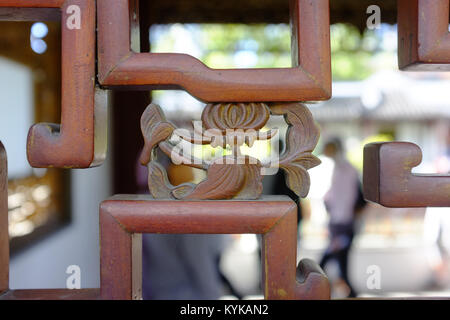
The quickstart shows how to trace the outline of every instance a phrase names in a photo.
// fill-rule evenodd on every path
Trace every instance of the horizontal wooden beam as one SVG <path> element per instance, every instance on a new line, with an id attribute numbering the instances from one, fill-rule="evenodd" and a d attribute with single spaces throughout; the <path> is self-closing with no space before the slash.
<path id="1" fill-rule="evenodd" d="M 100 289 L 29 289 L 23 290 L 11 290 L 0 296 L 0 300 L 95 300 L 100 299 Z"/>

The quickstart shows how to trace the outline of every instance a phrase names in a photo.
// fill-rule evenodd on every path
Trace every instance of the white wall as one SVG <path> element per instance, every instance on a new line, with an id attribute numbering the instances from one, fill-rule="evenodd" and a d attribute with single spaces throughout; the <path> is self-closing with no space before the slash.
<path id="1" fill-rule="evenodd" d="M 32 169 L 27 162 L 26 153 L 26 145 L 28 129 L 32 124 L 34 118 L 33 97 L 33 74 L 31 68 L 0 56 L 0 140 L 2 140 L 8 155 L 8 170 L 10 178 L 16 178 L 30 175 Z"/>
<path id="2" fill-rule="evenodd" d="M 65 273 L 68 265 L 78 265 L 81 269 L 81 288 L 98 288 L 100 284 L 99 275 L 99 224 L 98 219 L 100 203 L 111 195 L 112 186 L 111 171 L 111 160 L 109 156 L 111 152 L 111 142 L 110 142 L 106 161 L 102 166 L 95 168 L 71 170 L 71 202 L 72 222 L 66 227 L 52 235 L 40 241 L 35 245 L 13 257 L 10 262 L 10 289 L 49 288 L 66 288 L 66 280 L 69 275 Z"/>

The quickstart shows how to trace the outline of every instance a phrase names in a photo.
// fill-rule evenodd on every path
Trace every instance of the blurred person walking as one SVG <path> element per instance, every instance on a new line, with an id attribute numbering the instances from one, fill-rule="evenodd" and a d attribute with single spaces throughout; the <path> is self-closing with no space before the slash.
<path id="1" fill-rule="evenodd" d="M 340 277 L 345 283 L 349 290 L 348 297 L 356 297 L 357 294 L 350 283 L 348 276 L 348 258 L 354 234 L 354 223 L 355 205 L 359 202 L 360 185 L 358 172 L 345 157 L 341 141 L 337 138 L 333 138 L 324 145 L 324 155 L 334 160 L 334 166 L 331 184 L 330 188 L 325 195 L 324 200 L 325 206 L 329 215 L 329 232 L 330 242 L 320 262 L 320 266 L 323 268 L 332 260 L 336 261 L 338 265 Z"/>

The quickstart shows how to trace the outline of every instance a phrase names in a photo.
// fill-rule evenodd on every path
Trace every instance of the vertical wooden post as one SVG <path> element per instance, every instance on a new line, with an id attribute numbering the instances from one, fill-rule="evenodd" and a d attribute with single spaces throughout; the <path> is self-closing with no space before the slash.
<path id="1" fill-rule="evenodd" d="M 0 140 L 0 294 L 8 290 L 9 286 L 9 247 L 8 224 L 8 211 L 7 196 L 8 198 L 7 185 L 8 181 L 7 176 L 7 157 L 5 149 L 3 145 Z"/>
<path id="2" fill-rule="evenodd" d="M 142 298 L 142 235 L 130 233 L 120 224 L 116 220 L 113 216 L 104 211 L 100 210 L 100 236 L 101 252 L 100 256 L 101 272 L 101 297 L 104 299 L 116 299 L 123 300 L 132 299 L 137 300 Z"/>
<path id="3" fill-rule="evenodd" d="M 293 299 L 295 296 L 295 276 L 296 272 L 297 238 L 297 217 L 296 215 L 297 209 L 296 205 L 292 205 L 292 209 L 287 210 L 285 214 L 271 230 L 263 235 L 262 256 L 262 264 L 263 288 L 265 297 L 270 300 L 277 299 Z"/>

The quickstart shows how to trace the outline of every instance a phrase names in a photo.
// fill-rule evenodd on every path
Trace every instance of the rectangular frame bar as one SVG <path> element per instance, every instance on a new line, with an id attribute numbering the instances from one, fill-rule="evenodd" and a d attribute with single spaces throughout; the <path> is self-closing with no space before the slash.
<path id="1" fill-rule="evenodd" d="M 102 85 L 110 87 L 121 86 L 144 89 L 164 89 L 183 88 L 198 99 L 209 102 L 294 101 L 325 100 L 331 98 L 331 76 L 329 10 L 329 0 L 291 0 L 292 56 L 294 68 L 254 69 L 211 69 L 195 58 L 185 54 L 163 53 L 139 53 L 133 51 L 131 41 L 135 36 L 138 29 L 138 15 L 137 0 L 115 0 L 113 5 L 110 0 L 97 0 L 98 18 L 98 58 L 99 80 Z"/>
<path id="2" fill-rule="evenodd" d="M 99 299 L 100 295 L 100 289 L 82 289 L 78 290 L 64 289 L 41 289 L 9 290 L 9 247 L 8 224 L 8 205 L 7 201 L 8 197 L 7 187 L 8 185 L 7 162 L 7 155 L 4 147 L 0 140 L 0 300 L 14 300 L 18 299 L 22 300 L 27 299 L 35 300 L 74 299 L 78 300 L 83 299 Z"/>
<path id="3" fill-rule="evenodd" d="M 5 149 L 1 141 L 0 142 L 0 295 L 4 292 L 8 290 L 9 286 L 9 245 L 8 222 L 8 186 L 7 163 L 7 157 Z"/>
<path id="4" fill-rule="evenodd" d="M 118 195 L 104 201 L 100 206 L 101 296 L 105 299 L 140 299 L 142 295 L 142 233 L 173 234 L 263 234 L 262 264 L 264 293 L 267 299 L 330 299 L 330 289 L 327 277 L 316 263 L 309 260 L 301 262 L 297 272 L 296 267 L 297 233 L 297 207 L 292 200 L 284 196 L 266 196 L 259 200 L 224 200 L 200 201 L 154 200 L 150 196 Z M 298 272 L 305 280 L 301 283 L 295 279 Z"/>
<path id="5" fill-rule="evenodd" d="M 34 167 L 84 168 L 100 165 L 105 157 L 106 139 L 96 138 L 106 136 L 106 121 L 95 121 L 96 116 L 100 120 L 105 112 L 106 105 L 95 106 L 95 51 L 96 45 L 95 24 L 96 12 L 95 1 L 91 0 L 0 0 L 0 17 L 4 20 L 40 19 L 47 17 L 54 20 L 56 10 L 60 12 L 62 35 L 62 90 L 61 113 L 61 125 L 44 123 L 31 126 L 28 136 L 27 149 L 28 162 Z M 73 19 L 77 12 L 73 10 L 74 6 L 79 8 L 80 28 L 69 29 L 67 23 L 69 19 Z"/>

